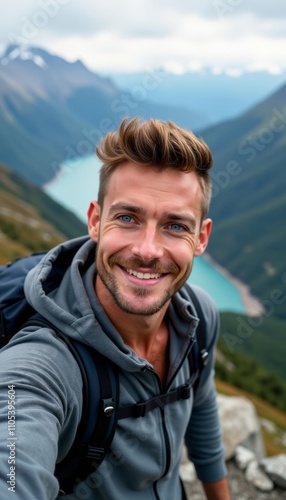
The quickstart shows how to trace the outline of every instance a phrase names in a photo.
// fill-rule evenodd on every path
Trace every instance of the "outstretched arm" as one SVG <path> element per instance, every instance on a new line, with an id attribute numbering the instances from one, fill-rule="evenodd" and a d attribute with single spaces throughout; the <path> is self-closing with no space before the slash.
<path id="1" fill-rule="evenodd" d="M 81 396 L 80 373 L 75 361 L 63 343 L 45 328 L 32 332 L 36 327 L 26 327 L 26 333 L 20 331 L 0 353 L 0 499 L 11 500 L 51 500 L 57 497 L 59 488 L 58 482 L 54 475 L 54 470 L 58 455 L 60 459 L 72 444 L 77 425 L 80 418 L 80 410 L 73 400 L 73 392 Z M 9 427 L 9 411 L 13 418 Z M 7 484 L 7 477 L 12 479 Z"/>
<path id="2" fill-rule="evenodd" d="M 208 499 L 213 500 L 230 500 L 230 495 L 227 480 L 227 471 L 225 462 L 221 428 L 219 418 L 217 404 L 216 391 L 214 381 L 215 346 L 219 330 L 219 322 L 217 310 L 212 301 L 206 300 L 200 303 L 205 306 L 205 316 L 207 328 L 207 349 L 209 353 L 209 362 L 202 372 L 197 390 L 195 394 L 192 414 L 185 438 L 189 459 L 194 463 L 197 475 L 203 485 Z"/>
<path id="3" fill-rule="evenodd" d="M 227 479 L 225 478 L 218 481 L 212 482 L 204 482 L 202 483 L 208 500 L 231 500 L 231 497 Z"/>

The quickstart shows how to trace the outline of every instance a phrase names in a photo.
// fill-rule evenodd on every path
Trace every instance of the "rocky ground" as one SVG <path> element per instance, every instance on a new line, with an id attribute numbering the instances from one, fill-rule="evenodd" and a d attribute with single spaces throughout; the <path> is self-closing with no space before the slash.
<path id="1" fill-rule="evenodd" d="M 239 469 L 232 460 L 227 462 L 229 477 L 229 482 L 232 496 L 232 500 L 286 500 L 286 491 L 279 488 L 275 488 L 270 492 L 265 493 L 258 490 L 251 484 L 246 481 L 244 476 L 244 472 Z M 189 500 L 205 500 L 205 497 L 200 481 L 194 481 L 191 483 L 185 483 L 186 492 Z"/>

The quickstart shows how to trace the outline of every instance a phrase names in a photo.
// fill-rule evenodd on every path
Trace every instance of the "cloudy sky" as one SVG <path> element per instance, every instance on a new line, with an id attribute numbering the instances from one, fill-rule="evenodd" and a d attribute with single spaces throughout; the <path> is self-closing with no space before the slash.
<path id="1" fill-rule="evenodd" d="M 212 67 L 214 72 L 226 71 L 230 72 L 251 71 L 265 69 L 272 73 L 278 73 L 286 70 L 286 0 L 278 0 L 265 1 L 259 0 L 104 0 L 100 1 L 94 0 L 9 0 L 1 11 L 0 26 L 0 45 L 1 53 L 7 44 L 15 42 L 43 47 L 71 61 L 81 59 L 89 68 L 107 74 L 118 72 L 135 71 L 161 67 L 179 74 L 188 71 L 200 71 L 204 66 Z"/>

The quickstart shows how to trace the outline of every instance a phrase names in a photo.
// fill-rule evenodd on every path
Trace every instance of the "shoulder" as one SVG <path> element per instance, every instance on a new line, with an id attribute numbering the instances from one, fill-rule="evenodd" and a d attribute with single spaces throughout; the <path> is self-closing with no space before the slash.
<path id="1" fill-rule="evenodd" d="M 203 324 L 203 329 L 207 338 L 206 342 L 209 347 L 216 342 L 219 331 L 219 313 L 216 305 L 213 299 L 205 290 L 200 287 L 196 285 L 186 283 L 181 289 L 181 293 L 184 297 L 184 300 L 188 300 L 193 312 L 193 315 L 199 318 L 201 324 Z"/>
<path id="2" fill-rule="evenodd" d="M 77 399 L 81 399 L 81 375 L 79 367 L 74 357 L 65 344 L 57 335 L 54 331 L 48 328 L 41 328 L 33 326 L 29 326 L 17 333 L 6 346 L 2 348 L 0 352 L 1 362 L 1 376 L 5 376 L 11 380 L 17 379 L 26 380 L 27 384 L 37 381 L 40 385 L 48 385 L 49 390 L 63 393 L 67 401 L 73 400 L 75 394 Z"/>
<path id="3" fill-rule="evenodd" d="M 207 293 L 204 289 L 197 285 L 185 283 L 181 290 L 184 295 L 184 298 L 189 300 L 192 305 L 194 309 L 194 313 L 197 313 L 197 315 L 203 314 L 206 321 L 212 321 L 217 320 L 218 314 L 218 310 L 213 298 Z"/>

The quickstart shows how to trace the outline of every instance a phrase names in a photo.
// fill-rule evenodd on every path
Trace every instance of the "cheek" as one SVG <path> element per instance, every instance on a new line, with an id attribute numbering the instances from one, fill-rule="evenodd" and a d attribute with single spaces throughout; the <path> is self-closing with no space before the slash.
<path id="1" fill-rule="evenodd" d="M 175 247 L 173 251 L 172 252 L 172 257 L 175 263 L 181 268 L 189 267 L 192 263 L 194 255 L 195 247 L 195 243 L 190 244 L 189 242 L 179 242 Z"/>
<path id="2" fill-rule="evenodd" d="M 116 234 L 116 231 L 112 230 L 114 231 L 104 231 L 100 233 L 98 245 L 98 253 L 101 255 L 105 256 L 107 258 L 116 253 L 120 251 L 123 247 L 122 240 L 122 236 L 119 235 L 121 234 Z"/>

